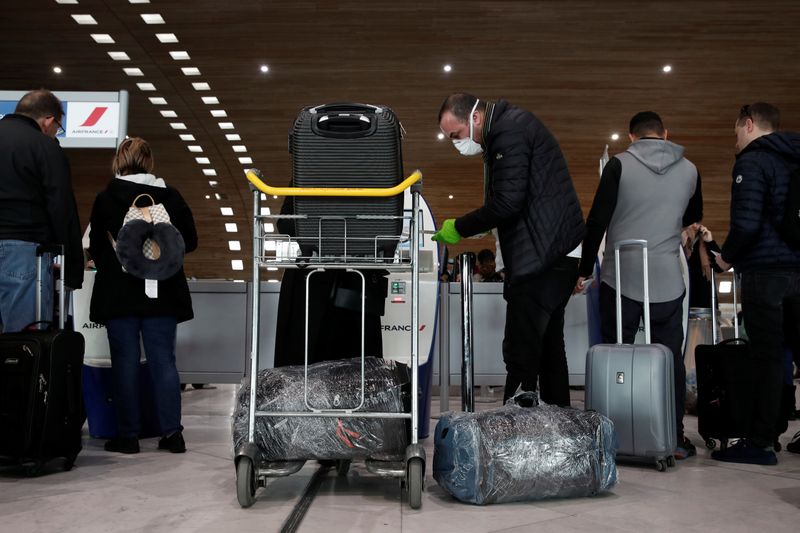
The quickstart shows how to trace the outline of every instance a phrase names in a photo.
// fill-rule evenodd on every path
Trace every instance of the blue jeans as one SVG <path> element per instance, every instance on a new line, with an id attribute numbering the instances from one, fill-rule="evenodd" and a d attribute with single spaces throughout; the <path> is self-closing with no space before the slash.
<path id="1" fill-rule="evenodd" d="M 183 428 L 181 422 L 180 378 L 176 366 L 175 348 L 177 323 L 176 318 L 164 316 L 147 318 L 131 317 L 109 319 L 106 324 L 112 362 L 113 394 L 119 437 L 137 438 L 141 428 L 139 386 L 140 337 L 143 344 L 153 383 L 158 420 L 162 435 L 168 435 Z"/>
<path id="2" fill-rule="evenodd" d="M 26 326 L 36 321 L 36 300 L 37 292 L 36 279 L 37 259 L 36 255 L 37 243 L 15 240 L 0 240 L 0 332 L 19 332 Z M 52 268 L 52 261 L 46 254 L 44 263 L 42 297 L 42 309 L 41 320 L 52 320 L 53 281 Z"/>
<path id="3" fill-rule="evenodd" d="M 796 331 L 800 326 L 800 272 L 788 270 L 769 270 L 746 271 L 742 275 L 742 312 L 750 344 L 750 350 L 753 361 L 753 389 L 754 415 L 749 437 L 755 445 L 762 447 L 771 446 L 777 437 L 776 432 L 784 383 L 784 328 L 792 328 Z M 792 310 L 786 316 L 790 317 L 792 323 L 784 323 L 784 308 Z"/>

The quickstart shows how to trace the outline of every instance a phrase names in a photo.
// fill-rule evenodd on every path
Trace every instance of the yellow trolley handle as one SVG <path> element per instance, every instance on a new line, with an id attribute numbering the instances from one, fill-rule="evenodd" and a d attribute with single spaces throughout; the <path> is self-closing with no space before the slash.
<path id="1" fill-rule="evenodd" d="M 388 197 L 397 195 L 421 180 L 422 174 L 420 170 L 416 170 L 403 181 L 394 187 L 386 188 L 309 188 L 287 187 L 273 187 L 263 182 L 261 178 L 261 172 L 256 169 L 249 169 L 246 175 L 247 179 L 258 189 L 266 194 L 278 196 L 314 196 L 337 197 Z"/>

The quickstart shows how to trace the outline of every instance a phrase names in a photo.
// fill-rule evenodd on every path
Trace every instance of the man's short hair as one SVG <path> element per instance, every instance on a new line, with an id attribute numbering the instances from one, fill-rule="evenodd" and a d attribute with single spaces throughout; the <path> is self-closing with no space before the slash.
<path id="1" fill-rule="evenodd" d="M 494 261 L 495 257 L 494 253 L 489 249 L 483 249 L 478 252 L 477 259 L 478 263 L 482 264 L 488 261 Z"/>
<path id="2" fill-rule="evenodd" d="M 650 111 L 644 111 L 636 114 L 631 118 L 629 126 L 629 133 L 637 137 L 644 137 L 650 135 L 655 135 L 659 137 L 663 137 L 665 130 L 663 123 L 660 117 L 657 113 Z"/>
<path id="3" fill-rule="evenodd" d="M 444 113 L 449 112 L 453 114 L 459 121 L 468 122 L 470 114 L 478 98 L 473 95 L 465 93 L 454 93 L 447 97 L 444 101 L 440 109 L 438 116 L 438 122 L 441 122 Z M 476 110 L 485 110 L 486 106 L 486 102 L 482 101 L 477 106 Z"/>
<path id="4" fill-rule="evenodd" d="M 778 108 L 766 102 L 756 102 L 751 104 L 742 106 L 737 121 L 737 125 L 741 125 L 745 122 L 747 118 L 750 118 L 756 126 L 765 131 L 777 131 L 780 127 L 780 112 Z"/>
<path id="5" fill-rule="evenodd" d="M 15 109 L 15 113 L 27 116 L 35 120 L 52 116 L 60 122 L 64 114 L 61 102 L 51 91 L 44 89 L 27 92 L 19 101 Z"/>

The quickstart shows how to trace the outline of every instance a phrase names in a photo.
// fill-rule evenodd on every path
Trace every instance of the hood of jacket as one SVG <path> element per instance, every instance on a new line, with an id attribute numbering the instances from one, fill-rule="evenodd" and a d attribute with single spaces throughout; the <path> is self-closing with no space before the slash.
<path id="1" fill-rule="evenodd" d="M 667 173 L 672 166 L 683 158 L 684 148 L 670 141 L 656 138 L 642 138 L 632 143 L 626 151 L 655 173 L 661 175 Z"/>
<path id="2" fill-rule="evenodd" d="M 755 139 L 748 144 L 737 156 L 737 158 L 751 151 L 768 151 L 773 152 L 795 164 L 800 164 L 800 134 L 788 132 L 774 132 Z"/>

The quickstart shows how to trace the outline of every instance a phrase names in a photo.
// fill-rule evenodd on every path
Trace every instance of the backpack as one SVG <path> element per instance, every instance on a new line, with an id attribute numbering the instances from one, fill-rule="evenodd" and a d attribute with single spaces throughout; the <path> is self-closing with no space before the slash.
<path id="1" fill-rule="evenodd" d="M 790 174 L 785 206 L 785 210 L 783 218 L 778 228 L 781 238 L 793 249 L 800 249 L 800 166 L 794 166 Z"/>
<path id="2" fill-rule="evenodd" d="M 109 234 L 109 238 L 124 272 L 141 279 L 152 280 L 164 280 L 176 274 L 182 268 L 185 249 L 185 244 L 180 231 L 171 224 L 169 216 L 163 204 L 157 204 L 149 194 L 140 194 L 134 199 L 125 216 L 116 240 Z M 142 197 L 150 198 L 151 206 L 138 207 L 136 203 Z"/>

